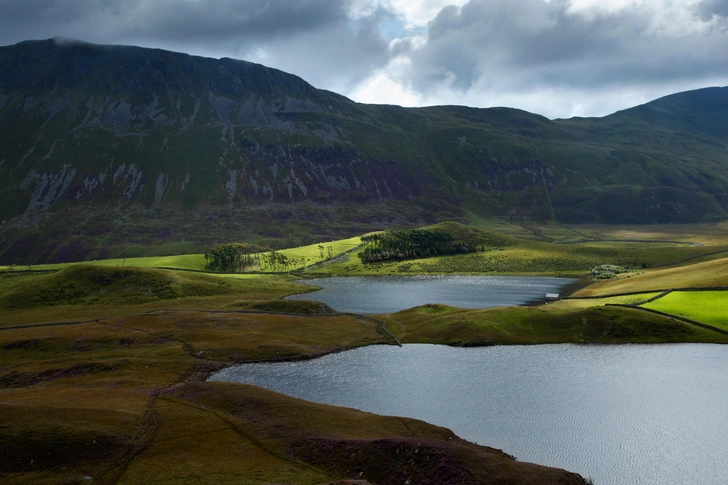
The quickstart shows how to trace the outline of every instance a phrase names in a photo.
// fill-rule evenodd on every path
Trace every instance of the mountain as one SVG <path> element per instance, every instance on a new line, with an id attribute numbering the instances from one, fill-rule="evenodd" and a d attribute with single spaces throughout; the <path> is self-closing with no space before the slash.
<path id="1" fill-rule="evenodd" d="M 259 65 L 232 59 L 210 59 L 153 49 L 98 45 L 53 38 L 0 48 L 0 262 L 13 263 L 82 259 L 204 249 L 210 243 L 235 240 L 313 242 L 392 225 L 418 225 L 469 215 L 567 223 L 652 223 L 709 221 L 728 218 L 728 88 L 712 88 L 673 95 L 602 118 L 555 120 L 510 108 L 479 109 L 455 106 L 416 108 L 359 104 L 337 94 L 315 88 L 298 77 Z"/>

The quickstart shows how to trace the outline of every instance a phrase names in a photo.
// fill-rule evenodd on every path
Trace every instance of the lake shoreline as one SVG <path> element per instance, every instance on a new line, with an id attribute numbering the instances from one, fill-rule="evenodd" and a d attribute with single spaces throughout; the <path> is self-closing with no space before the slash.
<path id="1" fill-rule="evenodd" d="M 667 422 L 673 422 L 672 407 L 679 402 L 681 413 L 716 414 L 711 410 L 720 400 L 720 388 L 708 375 L 726 380 L 715 368 L 700 381 L 695 379 L 695 371 L 685 368 L 690 363 L 694 367 L 725 354 L 709 345 L 636 346 L 542 345 L 534 352 L 513 346 L 485 351 L 445 348 L 441 345 L 413 345 L 405 345 L 405 350 L 361 348 L 349 356 L 341 355 L 295 367 L 243 365 L 245 372 L 232 379 L 233 374 L 222 372 L 210 382 L 236 382 L 257 386 L 312 402 L 357 409 L 385 416 L 405 416 L 446 427 L 470 442 L 487 444 L 526 461 L 587 473 L 601 483 L 632 484 L 634 476 L 650 477 L 645 483 L 687 483 L 663 481 L 662 469 L 666 464 L 653 465 L 652 455 L 670 459 L 658 440 L 647 439 L 639 448 L 645 465 L 633 464 L 624 472 L 625 452 L 631 456 L 619 443 L 627 429 L 641 428 L 645 436 L 666 431 L 662 423 L 644 429 L 647 415 L 654 419 L 653 408 L 659 406 Z M 704 451 L 687 453 L 691 466 L 686 468 L 670 463 L 671 473 L 701 473 L 709 484 L 724 469 L 698 464 L 704 454 L 709 457 L 723 452 L 692 445 L 684 448 Z M 602 403 L 614 401 L 625 409 L 613 415 L 618 421 L 636 412 L 634 422 L 616 431 L 602 424 L 602 419 L 586 419 L 589 409 L 602 416 Z M 481 396 L 473 400 L 480 406 L 492 399 L 482 423 L 467 404 L 457 415 L 450 412 L 455 396 L 462 397 L 482 387 Z M 544 435 L 533 441 L 533 426 L 543 431 L 565 433 L 564 438 L 573 439 L 572 431 L 585 436 L 572 442 L 568 453 L 544 440 Z M 528 406 L 555 405 L 566 399 L 559 410 L 551 410 L 559 416 L 576 414 L 579 418 L 567 428 L 557 416 L 535 419 L 543 412 Z M 432 389 L 447 386 L 443 394 L 448 405 L 428 405 Z M 693 391 L 668 392 L 662 388 L 675 379 L 674 387 L 695 386 Z M 510 426 L 517 428 L 523 445 L 513 447 Z M 711 389 L 716 395 L 697 406 L 694 399 Z M 585 442 L 592 443 L 587 461 L 577 457 Z M 647 393 L 642 372 L 633 372 L 637 368 L 653 376 Z M 601 455 L 602 447 L 595 443 L 609 443 L 610 455 L 608 460 Z M 699 427 L 712 437 L 721 424 Z M 489 431 L 484 435 L 464 430 L 463 426 Z M 673 423 L 671 434 L 681 435 L 681 424 Z M 490 364 L 475 364 L 471 361 L 483 355 Z M 511 413 L 509 402 L 517 416 L 509 420 L 498 416 Z M 594 433 L 606 433 L 610 437 L 593 441 Z M 551 364 L 545 367 L 531 360 L 543 358 Z M 633 404 L 646 393 L 649 398 L 644 404 Z M 480 368 L 481 379 L 466 370 Z M 519 417 L 518 412 L 532 417 L 538 423 Z M 576 461 L 561 461 L 573 452 Z M 532 387 L 538 398 L 525 396 Z M 524 376 L 529 383 L 516 385 Z M 562 354 L 573 356 L 568 359 L 555 357 Z M 569 383 L 551 382 L 557 377 Z M 453 380 L 458 382 L 452 390 L 448 387 Z M 511 370 L 519 379 L 509 377 Z M 622 390 L 628 382 L 629 393 Z M 423 409 L 432 409 L 437 417 Z M 571 390 L 566 396 L 561 388 Z M 492 433 L 504 427 L 503 433 Z"/>

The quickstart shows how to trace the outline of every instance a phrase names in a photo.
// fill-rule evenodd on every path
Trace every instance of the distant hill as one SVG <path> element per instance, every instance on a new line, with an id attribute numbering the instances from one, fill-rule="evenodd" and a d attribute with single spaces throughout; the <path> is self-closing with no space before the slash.
<path id="1" fill-rule="evenodd" d="M 707 221 L 728 218 L 728 88 L 712 88 L 673 95 L 602 118 L 552 120 L 516 109 L 446 106 L 419 108 L 359 104 L 337 94 L 315 88 L 296 76 L 245 61 L 203 58 L 159 50 L 54 40 L 25 42 L 0 49 L 0 263 L 22 263 L 197 250 L 221 241 L 240 241 L 307 243 L 394 226 L 410 226 L 462 219 L 468 211 L 482 216 L 567 223 L 654 223 Z"/>

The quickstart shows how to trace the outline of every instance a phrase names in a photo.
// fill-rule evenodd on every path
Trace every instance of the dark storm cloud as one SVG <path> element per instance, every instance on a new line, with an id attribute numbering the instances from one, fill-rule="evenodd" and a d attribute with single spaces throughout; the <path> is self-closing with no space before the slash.
<path id="1" fill-rule="evenodd" d="M 581 0 L 474 0 L 443 8 L 425 27 L 420 12 L 426 6 L 447 4 L 441 0 L 189 0 L 0 0 L 0 45 L 59 36 L 97 43 L 141 45 L 214 57 L 230 57 L 257 62 L 301 76 L 315 86 L 354 96 L 365 91 L 369 103 L 381 100 L 426 104 L 456 103 L 483 106 L 505 103 L 556 116 L 579 112 L 626 107 L 611 101 L 622 95 L 629 102 L 677 88 L 690 89 L 728 82 L 728 0 L 645 0 L 640 2 Z M 415 12 L 420 20 L 415 25 L 406 19 Z"/>
<path id="2" fill-rule="evenodd" d="M 231 57 L 256 61 L 297 74 L 316 85 L 343 89 L 365 77 L 373 70 L 386 64 L 389 56 L 386 43 L 379 32 L 378 23 L 391 14 L 381 8 L 353 21 L 348 14 L 349 0 L 45 0 L 0 0 L 0 44 L 6 45 L 29 39 L 41 39 L 60 36 L 98 43 L 142 45 L 217 57 Z"/>
<path id="3" fill-rule="evenodd" d="M 699 20 L 708 12 L 718 15 L 728 4 L 727 0 L 698 4 L 699 10 L 682 14 L 692 18 L 677 18 L 677 25 L 660 25 L 660 13 L 653 6 L 633 6 L 619 11 L 584 14 L 570 10 L 570 1 L 556 0 L 547 3 L 542 0 L 472 0 L 460 8 L 446 7 L 429 23 L 427 43 L 419 49 L 411 51 L 413 66 L 407 83 L 423 94 L 439 84 L 466 91 L 476 86 L 480 89 L 506 85 L 513 87 L 557 86 L 592 89 L 633 82 L 647 83 L 681 79 L 686 77 L 728 75 L 728 37 L 724 29 L 706 27 L 699 31 L 682 30 L 681 20 Z"/>
<path id="4" fill-rule="evenodd" d="M 315 30 L 346 19 L 345 3 L 334 0 L 301 0 L 294 2 L 286 0 L 42 0 L 2 0 L 0 4 L 2 28 L 0 39 L 8 43 L 33 37 L 48 37 L 49 33 L 55 31 L 64 36 L 74 33 L 96 36 L 101 39 L 118 37 L 133 39 L 144 38 L 184 42 L 227 42 L 232 37 L 242 39 L 254 37 L 261 41 L 298 32 Z"/>

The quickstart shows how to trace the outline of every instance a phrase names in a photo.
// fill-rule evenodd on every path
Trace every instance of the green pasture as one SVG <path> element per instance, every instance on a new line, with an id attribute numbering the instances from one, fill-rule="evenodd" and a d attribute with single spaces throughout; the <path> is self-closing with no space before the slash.
<path id="1" fill-rule="evenodd" d="M 548 303 L 544 308 L 555 311 L 581 309 L 607 305 L 608 304 L 633 305 L 641 303 L 660 294 L 658 291 L 638 294 L 599 298 L 576 298 L 572 299 L 570 298 Z"/>
<path id="2" fill-rule="evenodd" d="M 204 270 L 205 264 L 204 254 L 186 254 L 185 255 L 159 256 L 109 259 L 103 260 L 87 261 L 83 263 L 86 263 L 103 266 L 130 266 L 146 268 L 158 268 L 162 267 L 180 269 L 195 270 L 200 271 Z M 0 271 L 38 271 L 59 270 L 80 262 L 48 264 L 21 266 L 4 266 L 0 267 Z"/>
<path id="3" fill-rule="evenodd" d="M 201 271 L 205 270 L 206 263 L 204 254 L 185 254 L 181 255 L 161 256 L 126 258 L 119 258 L 103 260 L 88 261 L 83 263 L 105 266 L 119 267 L 124 266 L 146 268 L 166 268 Z M 361 241 L 359 236 L 346 239 L 338 240 L 280 250 L 279 252 L 291 259 L 297 258 L 305 262 L 306 266 L 331 259 L 360 245 Z M 19 271 L 57 271 L 80 262 L 64 263 L 34 265 L 0 266 L 0 272 Z M 237 277 L 252 277 L 245 275 L 227 275 Z M 270 269 L 263 267 L 262 272 Z"/>
<path id="4" fill-rule="evenodd" d="M 635 270 L 616 281 L 598 283 L 583 291 L 583 296 L 625 292 L 646 291 L 683 286 L 707 286 L 692 280 L 683 285 L 679 284 L 694 268 L 701 268 L 700 281 L 723 281 L 724 268 L 717 261 L 727 253 L 713 254 L 718 251 L 728 251 L 728 246 L 698 246 L 666 240 L 654 241 L 671 237 L 684 239 L 703 230 L 716 239 L 719 227 L 683 228 L 670 233 L 666 228 L 643 233 L 641 240 L 650 242 L 606 240 L 584 240 L 585 236 L 593 237 L 600 232 L 597 228 L 572 228 L 557 226 L 517 226 L 507 223 L 495 222 L 485 223 L 481 221 L 478 225 L 491 230 L 488 234 L 473 226 L 466 226 L 454 223 L 442 223 L 432 227 L 441 227 L 461 239 L 492 238 L 491 249 L 484 252 L 406 260 L 395 260 L 373 263 L 363 263 L 354 250 L 361 245 L 361 237 L 327 241 L 277 251 L 292 263 L 284 267 L 272 267 L 263 259 L 260 267 L 256 266 L 251 270 L 265 272 L 284 272 L 306 268 L 310 274 L 342 275 L 463 274 L 543 274 L 576 276 L 586 274 L 591 268 L 604 264 L 614 264 Z M 165 268 L 204 271 L 206 262 L 203 254 L 185 254 L 181 255 L 107 259 L 89 262 L 96 265 L 114 267 Z M 55 271 L 76 263 L 62 263 L 27 266 L 0 266 L 0 273 L 11 271 Z M 621 229 L 611 233 L 601 233 L 602 236 L 638 237 L 631 229 Z M 681 268 L 658 273 L 655 268 L 663 265 L 690 266 L 691 270 L 685 271 Z M 706 263 L 703 267 L 693 264 L 701 261 Z M 530 230 L 531 238 L 523 238 Z M 237 279 L 251 276 L 235 275 Z M 578 237 L 583 242 L 574 242 Z"/>
<path id="5" fill-rule="evenodd" d="M 643 307 L 686 318 L 727 330 L 728 330 L 728 291 L 674 291 L 663 297 L 647 304 L 643 305 Z"/>
<path id="6" fill-rule="evenodd" d="M 637 272 L 643 272 L 653 266 L 668 264 L 694 257 L 719 258 L 708 254 L 727 247 L 698 247 L 674 243 L 592 242 L 573 244 L 558 244 L 519 239 L 514 239 L 515 244 L 478 253 L 374 263 L 363 263 L 354 252 L 349 256 L 310 270 L 319 273 L 335 275 L 379 275 L 472 273 L 584 275 L 592 268 L 604 264 L 613 264 L 633 269 Z"/>
<path id="7" fill-rule="evenodd" d="M 299 269 L 304 266 L 309 266 L 316 263 L 320 263 L 336 257 L 361 245 L 361 238 L 358 236 L 351 238 L 331 241 L 280 250 L 279 252 L 290 259 L 297 258 L 305 262 L 304 265 L 294 269 Z"/>

